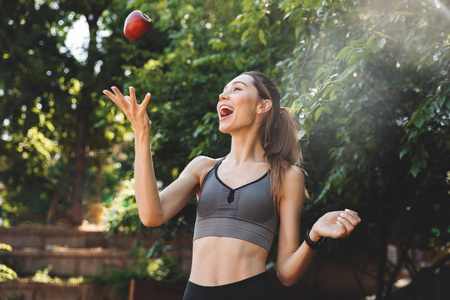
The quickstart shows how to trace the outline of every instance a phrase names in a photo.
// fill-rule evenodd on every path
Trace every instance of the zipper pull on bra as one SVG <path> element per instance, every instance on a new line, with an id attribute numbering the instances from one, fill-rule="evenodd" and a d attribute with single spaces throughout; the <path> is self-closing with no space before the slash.
<path id="1" fill-rule="evenodd" d="M 227 201 L 230 205 L 234 200 L 234 198 L 235 190 L 230 190 L 227 200 Z"/>

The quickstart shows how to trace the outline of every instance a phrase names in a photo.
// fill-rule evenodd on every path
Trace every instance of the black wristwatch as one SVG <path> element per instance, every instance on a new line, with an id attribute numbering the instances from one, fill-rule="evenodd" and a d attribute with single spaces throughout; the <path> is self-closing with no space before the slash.
<path id="1" fill-rule="evenodd" d="M 310 229 L 308 229 L 305 236 L 305 241 L 307 245 L 310 249 L 315 251 L 317 252 L 320 247 L 320 246 L 325 239 L 325 237 L 321 237 L 318 242 L 313 242 L 310 238 L 309 233 L 310 235 Z"/>

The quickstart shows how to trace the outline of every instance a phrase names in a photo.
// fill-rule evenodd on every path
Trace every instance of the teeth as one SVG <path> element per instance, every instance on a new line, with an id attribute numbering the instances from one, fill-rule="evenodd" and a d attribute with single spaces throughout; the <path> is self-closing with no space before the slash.
<path id="1" fill-rule="evenodd" d="M 221 107 L 220 110 L 226 109 L 231 111 L 235 111 L 234 110 L 232 107 L 225 105 Z"/>
<path id="2" fill-rule="evenodd" d="M 231 107 L 226 105 L 224 105 L 220 107 L 220 110 L 221 116 L 225 116 L 229 115 L 234 112 L 234 108 Z"/>

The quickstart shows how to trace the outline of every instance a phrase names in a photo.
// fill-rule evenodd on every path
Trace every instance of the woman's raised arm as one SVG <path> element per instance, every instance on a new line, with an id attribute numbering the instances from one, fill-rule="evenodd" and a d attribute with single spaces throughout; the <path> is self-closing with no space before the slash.
<path id="1" fill-rule="evenodd" d="M 179 212 L 188 202 L 198 189 L 201 170 L 200 158 L 194 159 L 174 182 L 161 193 L 158 191 L 151 152 L 150 137 L 151 124 L 147 114 L 146 110 L 152 94 L 147 93 L 141 104 L 137 104 L 134 87 L 129 87 L 130 95 L 124 97 L 117 87 L 111 87 L 112 92 L 104 89 L 103 93 L 109 97 L 113 102 L 119 106 L 133 126 L 135 137 L 135 195 L 141 221 L 146 226 L 152 227 L 161 225 Z"/>

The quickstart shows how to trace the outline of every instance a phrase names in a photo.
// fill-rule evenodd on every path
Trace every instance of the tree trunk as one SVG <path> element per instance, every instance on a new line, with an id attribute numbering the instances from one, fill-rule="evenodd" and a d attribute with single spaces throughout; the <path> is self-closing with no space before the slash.
<path id="1" fill-rule="evenodd" d="M 84 218 L 84 211 L 82 203 L 86 181 L 88 165 L 87 154 L 89 150 L 88 140 L 89 134 L 89 120 L 94 108 L 93 106 L 92 93 L 95 88 L 95 78 L 93 75 L 95 63 L 95 56 L 93 52 L 96 51 L 95 43 L 96 35 L 98 28 L 97 22 L 102 10 L 92 14 L 87 12 L 85 16 L 89 27 L 90 37 L 88 49 L 88 55 L 84 69 L 85 77 L 91 79 L 84 83 L 80 94 L 79 105 L 77 108 L 77 121 L 75 130 L 76 134 L 75 143 L 75 164 L 71 198 L 72 206 L 72 222 L 75 224 L 81 224 Z"/>
<path id="2" fill-rule="evenodd" d="M 51 220 L 52 219 L 59 201 L 62 188 L 62 184 L 63 185 L 65 181 L 71 164 L 71 160 L 69 158 L 69 160 L 64 168 L 60 178 L 59 178 L 56 190 L 53 198 L 48 211 L 47 214 L 46 220 L 46 224 L 49 224 Z"/>
<path id="3" fill-rule="evenodd" d="M 91 105 L 89 105 L 91 99 L 83 99 L 83 93 L 80 105 L 77 110 L 77 119 L 75 131 L 76 132 L 75 145 L 74 177 L 73 177 L 71 197 L 72 209 L 72 220 L 73 224 L 80 225 L 84 218 L 84 211 L 82 203 L 86 180 L 87 166 L 88 168 L 87 159 L 88 138 L 89 124 L 89 116 L 92 109 Z"/>

